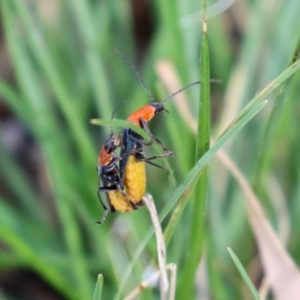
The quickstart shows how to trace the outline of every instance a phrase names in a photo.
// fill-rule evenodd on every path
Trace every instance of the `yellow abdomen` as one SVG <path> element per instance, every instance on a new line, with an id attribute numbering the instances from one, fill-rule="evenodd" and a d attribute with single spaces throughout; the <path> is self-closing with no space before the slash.
<path id="1" fill-rule="evenodd" d="M 128 161 L 126 165 L 124 182 L 126 190 L 126 193 L 130 201 L 136 204 L 140 202 L 145 194 L 146 190 L 146 174 L 145 163 L 146 162 L 142 161 L 137 162 L 135 157 L 133 155 L 129 155 Z"/>
<path id="2" fill-rule="evenodd" d="M 126 197 L 118 190 L 114 190 L 108 193 L 111 205 L 118 211 L 123 212 L 129 212 L 133 210 L 133 204 L 139 205 L 146 191 L 146 176 L 145 161 L 137 162 L 134 156 L 130 155 L 127 162 L 125 172 L 124 181 L 127 197 Z"/>
<path id="3" fill-rule="evenodd" d="M 108 194 L 110 201 L 111 205 L 117 210 L 121 212 L 129 212 L 133 210 L 132 206 L 128 200 L 123 195 L 119 190 L 113 190 L 115 191 L 108 192 Z"/>

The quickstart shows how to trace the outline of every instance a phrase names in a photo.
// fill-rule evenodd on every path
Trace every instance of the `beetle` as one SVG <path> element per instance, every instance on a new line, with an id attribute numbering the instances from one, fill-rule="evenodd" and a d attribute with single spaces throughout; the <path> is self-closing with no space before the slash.
<path id="1" fill-rule="evenodd" d="M 121 145 L 123 141 L 121 134 L 116 134 L 115 135 L 111 127 L 111 133 L 100 150 L 98 160 L 97 170 L 99 178 L 98 195 L 99 200 L 104 209 L 103 215 L 97 224 L 102 224 L 106 218 L 107 214 L 110 212 L 114 212 L 117 210 L 123 212 L 128 212 L 138 208 L 143 205 L 142 200 L 146 190 L 146 178 L 145 163 L 143 162 L 136 163 L 134 157 L 130 151 L 124 153 L 119 157 L 116 151 Z M 137 176 L 135 177 L 141 181 L 139 185 L 135 184 L 134 189 L 131 183 L 125 186 L 126 192 L 124 190 L 124 184 L 121 188 L 120 180 L 118 162 L 126 157 L 130 157 L 126 162 L 126 183 L 131 181 L 127 177 Z M 114 109 L 112 113 L 111 119 L 113 119 L 114 112 L 119 105 L 117 105 Z M 105 201 L 102 200 L 101 193 L 102 191 L 105 196 Z"/>

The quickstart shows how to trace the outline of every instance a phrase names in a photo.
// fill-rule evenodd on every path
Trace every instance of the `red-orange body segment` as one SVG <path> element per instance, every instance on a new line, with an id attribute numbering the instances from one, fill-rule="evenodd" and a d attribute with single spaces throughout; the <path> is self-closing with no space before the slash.
<path id="1" fill-rule="evenodd" d="M 143 119 L 148 122 L 149 121 L 153 118 L 156 112 L 156 108 L 153 106 L 149 104 L 137 110 L 130 115 L 128 116 L 127 120 L 135 124 L 136 125 L 141 127 L 140 119 L 142 118 Z"/>
<path id="2" fill-rule="evenodd" d="M 118 133 L 118 135 L 115 135 L 111 134 L 111 135 L 104 145 L 101 149 L 98 158 L 98 165 L 105 166 L 106 166 L 113 162 L 114 159 L 116 159 L 117 155 L 115 152 L 116 148 L 120 146 L 121 141 L 121 137 Z"/>
<path id="3" fill-rule="evenodd" d="M 98 159 L 98 165 L 105 166 L 103 165 L 108 165 L 112 160 L 113 155 L 111 154 L 113 153 L 109 153 L 105 150 L 104 146 L 103 146 L 100 151 Z"/>

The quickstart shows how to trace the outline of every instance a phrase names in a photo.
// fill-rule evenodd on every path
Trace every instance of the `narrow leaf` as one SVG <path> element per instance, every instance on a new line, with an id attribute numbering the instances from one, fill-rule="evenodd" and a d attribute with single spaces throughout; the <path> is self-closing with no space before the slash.
<path id="1" fill-rule="evenodd" d="M 179 298 L 186 296 L 192 297 L 192 292 L 194 285 L 196 272 L 202 255 L 204 240 L 204 228 L 206 209 L 206 201 L 208 182 L 208 171 L 206 166 L 202 172 L 198 182 L 197 183 L 193 195 L 192 220 L 189 241 L 189 251 L 183 272 L 181 273 L 185 275 L 180 277 L 178 292 Z M 198 126 L 196 144 L 196 161 L 200 159 L 209 149 L 210 143 L 210 72 L 209 49 L 207 35 L 207 22 L 206 17 L 204 14 L 202 24 L 202 39 L 200 59 L 200 95 L 198 119 Z"/>
<path id="2" fill-rule="evenodd" d="M 242 265 L 240 261 L 231 248 L 227 248 L 230 255 L 234 263 L 245 282 L 251 292 L 254 299 L 256 300 L 260 300 L 260 298 L 253 284 L 246 271 Z"/>
<path id="3" fill-rule="evenodd" d="M 104 279 L 102 274 L 99 274 L 97 280 L 95 289 L 93 297 L 93 300 L 101 300 L 102 296 L 103 284 Z"/>

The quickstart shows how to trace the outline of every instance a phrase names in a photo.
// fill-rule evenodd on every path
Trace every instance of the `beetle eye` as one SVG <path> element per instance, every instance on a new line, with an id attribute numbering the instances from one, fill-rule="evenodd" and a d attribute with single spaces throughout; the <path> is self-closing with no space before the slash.
<path id="1" fill-rule="evenodd" d="M 104 146 L 104 150 L 105 149 L 107 153 L 109 153 L 113 152 L 116 148 L 116 144 L 114 136 L 111 136 L 106 142 Z"/>

